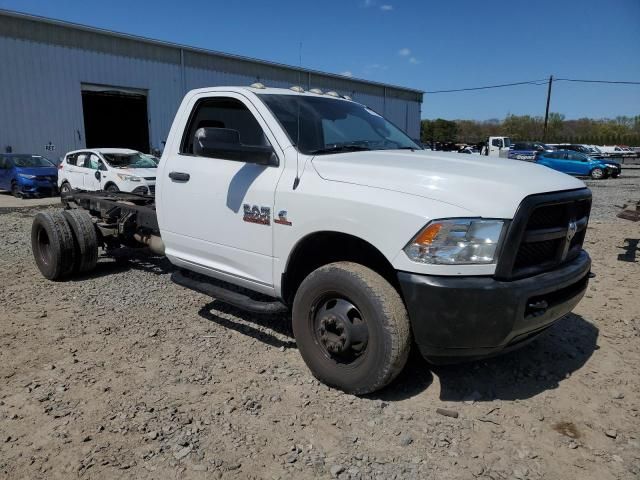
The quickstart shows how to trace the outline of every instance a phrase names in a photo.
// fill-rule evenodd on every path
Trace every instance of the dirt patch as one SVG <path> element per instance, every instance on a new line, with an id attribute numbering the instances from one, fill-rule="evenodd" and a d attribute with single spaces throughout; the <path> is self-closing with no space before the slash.
<path id="1" fill-rule="evenodd" d="M 572 315 L 557 323 L 547 334 L 517 352 L 488 360 L 447 367 L 431 367 L 414 353 L 402 375 L 387 389 L 365 398 L 353 397 L 325 387 L 311 376 L 295 347 L 288 317 L 250 315 L 170 283 L 171 266 L 166 260 L 141 251 L 124 253 L 120 259 L 102 258 L 93 274 L 65 282 L 46 282 L 35 269 L 29 246 L 30 216 L 19 212 L 0 214 L 0 414 L 0 478 L 210 478 L 473 479 L 631 479 L 640 476 L 640 384 L 640 263 L 628 255 L 629 239 L 640 239 L 639 225 L 615 218 L 604 183 L 598 192 L 586 243 L 596 275 L 586 296 Z M 437 408 L 456 412 L 458 417 L 437 414 Z M 626 179 L 640 192 L 640 179 Z"/>

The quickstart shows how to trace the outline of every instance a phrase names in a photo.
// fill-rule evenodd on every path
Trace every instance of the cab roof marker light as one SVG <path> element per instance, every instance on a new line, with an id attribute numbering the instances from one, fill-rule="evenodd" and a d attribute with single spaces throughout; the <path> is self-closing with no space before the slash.
<path id="1" fill-rule="evenodd" d="M 304 91 L 304 90 L 301 86 L 297 86 L 291 86 L 290 89 L 291 90 L 298 93 L 303 93 Z"/>
<path id="2" fill-rule="evenodd" d="M 324 94 L 322 90 L 317 88 L 312 88 L 314 89 L 310 89 L 309 92 L 312 93 L 320 95 Z"/>
<path id="3" fill-rule="evenodd" d="M 326 92 L 326 95 L 333 97 L 335 97 L 339 98 L 341 96 L 335 91 L 330 91 Z"/>
<path id="4" fill-rule="evenodd" d="M 264 84 L 259 82 L 255 82 L 250 85 L 250 87 L 257 89 L 264 89 L 266 88 Z"/>

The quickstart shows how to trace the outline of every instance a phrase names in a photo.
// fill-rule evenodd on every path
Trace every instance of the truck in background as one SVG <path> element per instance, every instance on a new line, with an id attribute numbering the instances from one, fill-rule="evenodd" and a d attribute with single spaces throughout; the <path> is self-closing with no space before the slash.
<path id="1" fill-rule="evenodd" d="M 511 146 L 511 141 L 509 137 L 491 136 L 487 138 L 487 139 L 481 151 L 481 155 L 499 157 L 504 158 L 508 158 L 509 151 Z"/>

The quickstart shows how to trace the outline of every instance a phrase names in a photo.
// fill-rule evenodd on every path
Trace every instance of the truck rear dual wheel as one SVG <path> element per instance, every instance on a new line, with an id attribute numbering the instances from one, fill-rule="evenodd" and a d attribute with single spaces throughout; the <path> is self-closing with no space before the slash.
<path id="1" fill-rule="evenodd" d="M 32 224 L 31 237 L 32 249 L 36 265 L 44 277 L 50 280 L 59 280 L 71 274 L 74 268 L 77 254 L 72 231 L 63 214 L 60 210 L 59 212 L 47 213 L 42 212 L 37 214 Z"/>
<path id="2" fill-rule="evenodd" d="M 93 269 L 97 263 L 98 251 L 98 240 L 96 231 L 90 216 L 87 212 L 79 210 L 69 210 L 49 213 L 42 212 L 37 214 L 32 225 L 31 240 L 34 257 L 37 267 L 45 278 L 52 280 L 59 280 L 69 276 L 74 273 L 84 273 Z"/>
<path id="3" fill-rule="evenodd" d="M 74 272 L 85 273 L 94 269 L 97 263 L 98 255 L 98 239 L 95 226 L 88 212 L 82 210 L 72 209 L 70 210 L 65 210 L 63 214 L 73 233 L 74 243 L 76 250 Z"/>
<path id="4" fill-rule="evenodd" d="M 359 264 L 348 262 L 337 262 L 318 268 L 303 281 L 295 297 L 293 307 L 293 330 L 298 347 L 305 362 L 316 378 L 328 385 L 353 394 L 367 394 L 386 386 L 398 375 L 405 365 L 411 346 L 409 320 L 403 301 L 394 287 L 381 276 L 372 270 Z"/>

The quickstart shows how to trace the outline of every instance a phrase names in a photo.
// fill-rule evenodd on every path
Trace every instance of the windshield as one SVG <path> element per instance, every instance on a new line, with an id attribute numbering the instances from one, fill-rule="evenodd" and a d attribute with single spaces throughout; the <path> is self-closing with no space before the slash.
<path id="1" fill-rule="evenodd" d="M 112 167 L 119 168 L 157 168 L 156 162 L 151 159 L 150 156 L 139 153 L 127 154 L 108 153 L 110 154 L 103 153 L 104 157 Z"/>
<path id="2" fill-rule="evenodd" d="M 422 149 L 401 130 L 373 111 L 357 103 L 329 98 L 295 95 L 276 95 L 262 94 L 261 98 L 275 116 L 300 152 L 311 155 L 363 150 L 412 149 Z"/>
<path id="3" fill-rule="evenodd" d="M 55 166 L 53 162 L 44 157 L 35 155 L 13 155 L 12 157 L 15 167 L 51 167 Z"/>

